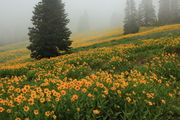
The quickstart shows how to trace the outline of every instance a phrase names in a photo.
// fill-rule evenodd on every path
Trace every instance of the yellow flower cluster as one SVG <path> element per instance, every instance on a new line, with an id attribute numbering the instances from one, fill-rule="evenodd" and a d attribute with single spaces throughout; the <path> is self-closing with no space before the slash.
<path id="1" fill-rule="evenodd" d="M 88 99 L 99 99 L 106 98 L 111 93 L 115 94 L 120 97 L 129 103 L 132 104 L 136 103 L 143 99 L 147 104 L 151 106 L 157 104 L 158 101 L 153 101 L 158 98 L 155 92 L 148 92 L 143 89 L 147 86 L 151 86 L 155 81 L 159 80 L 155 74 L 152 74 L 152 76 L 148 76 L 147 74 L 143 75 L 139 72 L 135 70 L 135 71 L 120 73 L 122 74 L 114 74 L 114 75 L 104 71 L 99 72 L 90 75 L 85 78 L 80 80 L 72 79 L 69 81 L 63 81 L 55 78 L 51 79 L 47 79 L 37 78 L 42 80 L 35 81 L 36 84 L 28 84 L 21 86 L 25 81 L 26 77 L 14 77 L 10 79 L 8 78 L 0 78 L 0 88 L 2 92 L 0 95 L 0 105 L 4 107 L 0 107 L 0 112 L 8 111 L 6 113 L 19 115 L 16 110 L 19 108 L 18 112 L 19 111 L 24 111 L 19 114 L 26 116 L 29 112 L 33 112 L 35 116 L 39 115 L 43 116 L 43 113 L 47 117 L 51 117 L 55 119 L 57 115 L 55 114 L 56 106 L 53 106 L 62 102 L 61 106 L 65 104 L 67 101 L 76 102 L 75 104 L 83 100 Z M 138 86 L 142 86 L 139 88 L 142 88 L 141 97 L 136 95 L 138 91 L 135 90 L 123 93 L 125 90 L 132 87 L 137 88 Z M 100 110 L 95 109 L 92 113 L 97 115 L 101 113 Z M 165 98 L 162 98 L 161 103 L 166 104 Z M 170 95 L 172 97 L 174 93 L 168 93 L 167 96 Z M 44 105 L 49 106 L 49 105 L 52 107 L 43 108 Z M 46 109 L 45 113 L 39 112 L 44 109 Z M 79 112 L 80 108 L 75 107 Z M 159 84 L 161 87 L 161 83 L 156 83 Z M 15 119 L 20 119 L 19 117 Z M 45 85 L 43 84 L 48 83 Z M 170 84 L 172 83 L 167 83 Z M 18 106 L 23 106 L 21 107 Z"/>

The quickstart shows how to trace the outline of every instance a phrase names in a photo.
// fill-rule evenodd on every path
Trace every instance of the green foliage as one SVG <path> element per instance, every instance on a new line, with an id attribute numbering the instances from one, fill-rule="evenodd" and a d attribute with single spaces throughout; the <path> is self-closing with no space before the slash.
<path id="1" fill-rule="evenodd" d="M 154 64 L 150 64 L 150 68 L 148 68 L 152 70 L 152 72 L 153 72 L 160 76 L 162 76 L 169 79 L 173 77 L 173 78 L 177 78 L 174 80 L 178 80 L 179 82 L 180 78 L 180 68 L 179 70 L 180 65 L 177 64 L 179 60 L 179 58 L 170 56 L 166 55 L 168 56 L 162 57 L 164 58 L 159 60 L 159 58 L 155 59 L 152 61 L 150 62 Z"/>
<path id="2" fill-rule="evenodd" d="M 0 119 L 5 120 L 14 119 L 18 117 L 22 119 L 28 117 L 35 120 L 43 120 L 56 119 L 52 116 L 56 114 L 57 120 L 63 119 L 64 120 L 176 120 L 179 116 L 179 100 L 178 96 L 179 82 L 180 77 L 178 73 L 180 73 L 179 54 L 179 40 L 178 38 L 179 34 L 178 30 L 168 30 L 134 37 L 124 38 L 120 39 L 93 45 L 87 47 L 74 49 L 74 53 L 49 59 L 44 59 L 32 63 L 25 68 L 5 70 L 0 70 L 0 75 L 2 76 L 0 89 L 2 92 L 0 97 L 4 100 L 13 100 L 15 107 L 10 107 L 6 105 L 0 104 L 5 110 L 0 113 Z M 21 95 L 27 98 L 19 104 L 15 102 L 15 98 L 22 97 Z M 20 92 L 21 93 L 16 92 L 18 87 L 22 92 L 28 85 L 29 87 L 28 92 L 24 93 Z M 28 106 L 30 109 L 26 112 L 23 110 L 24 106 Z M 7 114 L 6 109 L 12 108 L 12 113 Z M 28 100 L 34 98 L 34 103 L 30 104 Z M 33 110 L 39 110 L 39 114 L 35 115 Z M 47 116 L 44 114 L 49 111 L 51 115 Z M 44 102 L 40 102 L 40 98 L 45 98 Z M 72 99 L 74 95 L 79 98 L 74 100 Z M 13 93 L 15 97 L 9 96 Z M 34 92 L 37 96 L 33 98 Z"/>
<path id="3" fill-rule="evenodd" d="M 162 31 L 164 32 L 160 31 L 161 32 L 147 34 L 135 37 L 125 38 L 115 40 L 109 41 L 111 42 L 106 42 L 95 44 L 88 46 L 84 47 L 80 47 L 72 49 L 72 52 L 75 53 L 80 51 L 84 51 L 96 48 L 110 47 L 115 45 L 122 44 L 128 44 L 132 43 L 137 44 L 141 44 L 142 39 L 143 40 L 150 39 L 158 39 L 164 37 L 168 38 L 166 39 L 171 38 L 173 38 L 171 37 L 175 38 L 179 36 L 180 36 L 179 30 L 169 30 L 167 31 Z M 139 49 L 138 47 L 137 49 Z M 146 50 L 148 50 L 147 48 Z M 143 50 L 142 52 L 144 52 Z"/>
<path id="4" fill-rule="evenodd" d="M 109 61 L 107 63 L 105 66 L 106 67 L 102 70 L 106 70 L 111 72 L 112 73 L 116 72 L 119 73 L 127 71 L 129 71 L 133 68 L 131 63 L 128 62 L 128 60 L 118 57 L 114 58 L 113 58 Z"/>
<path id="5" fill-rule="evenodd" d="M 28 70 L 25 68 L 21 68 L 17 69 L 1 69 L 0 72 L 0 78 L 8 77 L 17 76 L 22 76 L 27 74 Z"/>
<path id="6" fill-rule="evenodd" d="M 180 54 L 180 44 L 179 44 L 175 46 L 169 46 L 165 48 L 165 52 L 173 54 L 172 53 Z"/>

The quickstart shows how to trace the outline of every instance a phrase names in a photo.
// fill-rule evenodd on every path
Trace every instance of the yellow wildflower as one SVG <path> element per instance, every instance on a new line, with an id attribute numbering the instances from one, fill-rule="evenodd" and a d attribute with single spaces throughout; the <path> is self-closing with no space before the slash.
<path id="1" fill-rule="evenodd" d="M 38 110 L 34 110 L 34 114 L 37 115 L 39 114 L 39 111 Z"/>
<path id="2" fill-rule="evenodd" d="M 5 109 L 2 107 L 0 107 L 0 112 L 3 112 Z"/>
<path id="3" fill-rule="evenodd" d="M 126 97 L 126 99 L 129 103 L 131 100 L 131 98 L 130 97 Z"/>
<path id="4" fill-rule="evenodd" d="M 166 104 L 166 101 L 165 100 L 161 100 L 162 103 L 165 104 Z"/>
<path id="5" fill-rule="evenodd" d="M 100 114 L 100 111 L 96 109 L 97 110 L 93 110 L 93 113 L 96 114 Z"/>
<path id="6" fill-rule="evenodd" d="M 29 111 L 29 107 L 28 106 L 24 106 L 23 108 L 25 112 Z"/>

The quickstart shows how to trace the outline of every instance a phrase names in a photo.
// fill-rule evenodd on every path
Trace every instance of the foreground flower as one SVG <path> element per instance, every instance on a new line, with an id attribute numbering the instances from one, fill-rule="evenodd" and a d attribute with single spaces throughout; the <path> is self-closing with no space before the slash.
<path id="1" fill-rule="evenodd" d="M 39 111 L 38 110 L 34 110 L 34 114 L 37 115 L 39 114 Z"/>
<path id="2" fill-rule="evenodd" d="M 100 114 L 100 111 L 98 110 L 93 110 L 93 113 L 96 114 Z"/>
<path id="3" fill-rule="evenodd" d="M 0 112 L 3 112 L 4 110 L 4 108 L 2 107 L 0 107 Z"/>
<path id="4" fill-rule="evenodd" d="M 29 111 L 29 107 L 28 106 L 24 106 L 23 108 L 25 112 Z"/>
<path id="5" fill-rule="evenodd" d="M 76 108 L 77 111 L 80 111 L 80 108 Z"/>
<path id="6" fill-rule="evenodd" d="M 11 109 L 7 109 L 6 111 L 7 113 L 11 113 L 13 111 Z"/>
<path id="7" fill-rule="evenodd" d="M 53 115 L 53 119 L 56 119 L 58 117 L 55 115 Z"/>
<path id="8" fill-rule="evenodd" d="M 62 90 L 61 93 L 62 95 L 66 95 L 66 91 L 64 90 Z"/>
<path id="9" fill-rule="evenodd" d="M 28 101 L 30 105 L 33 105 L 34 103 L 34 99 L 30 98 Z"/>
<path id="10" fill-rule="evenodd" d="M 162 103 L 165 104 L 166 104 L 166 101 L 165 100 L 161 100 Z"/>
<path id="11" fill-rule="evenodd" d="M 148 102 L 148 103 L 151 107 L 153 104 L 152 102 Z"/>
<path id="12" fill-rule="evenodd" d="M 20 118 L 16 118 L 15 120 L 22 120 Z"/>
<path id="13" fill-rule="evenodd" d="M 82 91 L 84 93 L 88 92 L 87 91 L 87 89 L 83 88 Z"/>
<path id="14" fill-rule="evenodd" d="M 46 111 L 48 112 L 45 112 L 45 114 L 47 117 L 50 116 L 50 111 Z"/>
<path id="15" fill-rule="evenodd" d="M 40 98 L 40 102 L 42 103 L 45 102 L 45 98 Z"/>
<path id="16" fill-rule="evenodd" d="M 130 99 L 132 98 L 128 97 L 125 99 L 129 102 L 132 100 Z"/>
<path id="17" fill-rule="evenodd" d="M 71 99 L 72 102 L 78 99 L 78 95 L 73 95 Z"/>

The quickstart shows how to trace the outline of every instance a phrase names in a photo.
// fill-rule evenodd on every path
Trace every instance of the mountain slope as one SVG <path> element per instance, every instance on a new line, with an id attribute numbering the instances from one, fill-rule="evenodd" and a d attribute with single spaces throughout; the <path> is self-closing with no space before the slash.
<path id="1" fill-rule="evenodd" d="M 178 94 L 179 96 L 180 64 L 180 24 L 175 25 L 169 25 L 151 29 L 140 33 L 128 35 L 110 35 L 113 37 L 101 37 L 97 39 L 87 39 L 86 43 L 82 42 L 71 51 L 72 53 L 49 59 L 45 59 L 38 61 L 27 61 L 22 64 L 6 66 L 9 64 L 0 67 L 0 89 L 2 92 L 0 95 L 0 119 L 6 119 L 24 118 L 29 117 L 29 119 L 55 119 L 72 120 L 87 119 L 85 120 L 108 119 L 124 119 L 139 120 L 150 119 L 161 120 L 168 119 L 173 120 L 178 118 L 179 101 Z"/>

